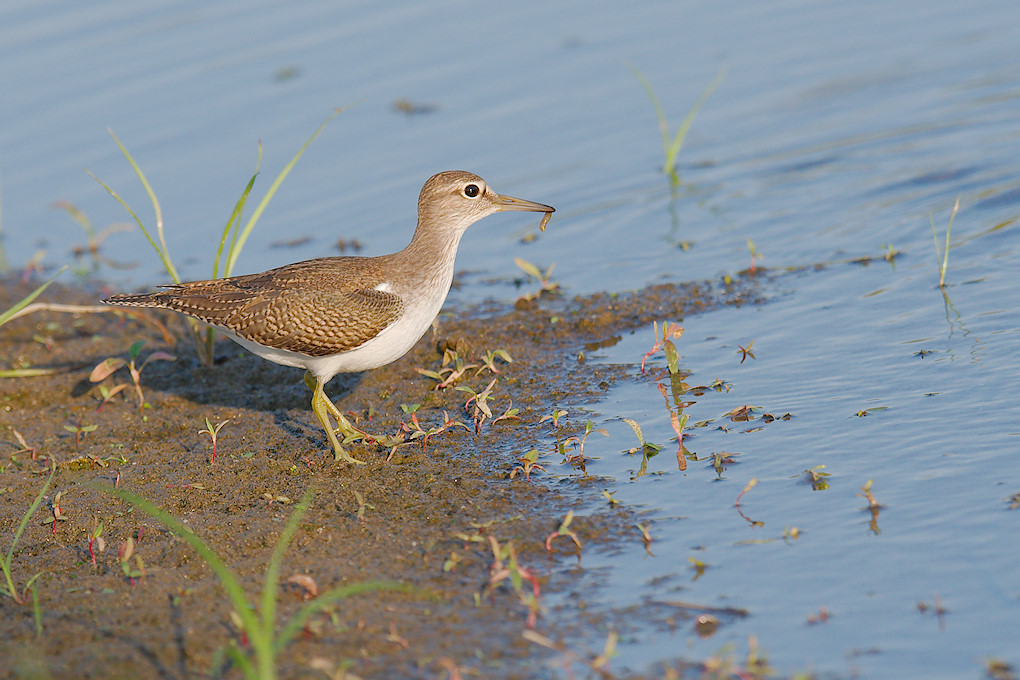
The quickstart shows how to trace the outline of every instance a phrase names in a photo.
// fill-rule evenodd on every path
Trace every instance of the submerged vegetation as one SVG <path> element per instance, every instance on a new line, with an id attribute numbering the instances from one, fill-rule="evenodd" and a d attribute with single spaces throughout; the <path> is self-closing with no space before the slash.
<path id="1" fill-rule="evenodd" d="M 644 88 L 655 110 L 661 134 L 664 159 L 662 170 L 669 177 L 673 185 L 679 184 L 679 177 L 676 171 L 677 158 L 687 135 L 697 115 L 709 97 L 722 81 L 726 73 L 725 69 L 721 70 L 716 77 L 705 89 L 690 109 L 675 132 L 671 131 L 669 122 L 655 89 L 642 72 L 632 65 L 627 65 Z"/>
<path id="2" fill-rule="evenodd" d="M 959 209 L 960 199 L 958 196 L 951 212 L 949 220 L 946 229 L 944 247 L 940 249 L 934 221 L 934 217 L 930 215 L 930 219 L 935 251 L 939 272 L 939 287 L 944 289 L 946 285 L 945 279 L 948 266 L 951 230 L 956 216 Z"/>

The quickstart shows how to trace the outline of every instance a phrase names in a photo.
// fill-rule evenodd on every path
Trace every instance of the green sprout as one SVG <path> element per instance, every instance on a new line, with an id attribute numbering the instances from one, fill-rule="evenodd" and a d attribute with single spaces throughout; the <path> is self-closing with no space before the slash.
<path id="1" fill-rule="evenodd" d="M 678 154 L 682 147 L 686 136 L 698 113 L 709 97 L 725 76 L 727 70 L 723 69 L 702 93 L 688 112 L 675 133 L 671 132 L 666 116 L 655 90 L 645 76 L 633 65 L 627 65 L 644 88 L 655 109 L 662 137 L 664 156 L 663 172 L 669 176 L 673 186 L 679 184 L 679 179 L 675 169 Z"/>
<path id="2" fill-rule="evenodd" d="M 525 294 L 518 298 L 518 302 L 526 303 L 539 298 L 544 294 L 553 294 L 559 289 L 560 285 L 551 279 L 555 264 L 550 265 L 548 269 L 543 273 L 537 266 L 519 257 L 515 257 L 514 261 L 517 266 L 531 277 L 538 281 L 540 288 L 535 292 Z"/>
<path id="3" fill-rule="evenodd" d="M 127 365 L 139 402 L 139 409 L 145 408 L 144 396 L 140 384 L 140 376 L 142 371 L 149 362 L 161 360 L 174 361 L 175 357 L 161 351 L 152 352 L 140 365 L 138 361 L 145 340 L 139 340 L 132 344 L 129 350 L 129 357 L 126 361 L 123 357 L 113 357 L 105 359 L 93 368 L 88 380 L 93 383 L 101 382 L 121 368 Z M 103 395 L 103 404 L 123 388 L 119 385 Z"/>

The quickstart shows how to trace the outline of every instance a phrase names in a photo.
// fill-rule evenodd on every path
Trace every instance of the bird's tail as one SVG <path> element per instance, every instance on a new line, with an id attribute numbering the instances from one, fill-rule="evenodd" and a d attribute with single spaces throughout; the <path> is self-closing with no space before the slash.
<path id="1" fill-rule="evenodd" d="M 163 303 L 159 299 L 160 293 L 145 293 L 143 294 L 116 294 L 102 300 L 101 302 L 105 304 L 121 306 L 146 307 L 162 307 Z"/>

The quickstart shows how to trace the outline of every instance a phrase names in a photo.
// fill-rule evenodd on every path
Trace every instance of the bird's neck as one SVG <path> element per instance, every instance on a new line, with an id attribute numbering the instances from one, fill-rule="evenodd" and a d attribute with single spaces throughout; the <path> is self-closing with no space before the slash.
<path id="1" fill-rule="evenodd" d="M 397 254 L 401 268 L 415 273 L 415 277 L 418 281 L 417 286 L 437 287 L 448 291 L 454 272 L 456 253 L 464 230 L 431 227 L 420 222 L 410 243 Z"/>

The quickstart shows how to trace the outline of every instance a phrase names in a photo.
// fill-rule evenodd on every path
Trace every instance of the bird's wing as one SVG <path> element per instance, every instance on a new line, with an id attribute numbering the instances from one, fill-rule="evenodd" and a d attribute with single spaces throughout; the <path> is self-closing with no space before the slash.
<path id="1" fill-rule="evenodd" d="M 322 356 L 354 349 L 371 339 L 397 319 L 405 306 L 400 296 L 373 288 L 385 280 L 370 258 L 325 258 L 293 264 L 258 274 L 169 286 L 167 291 L 151 294 L 160 305 L 189 315 L 212 325 L 228 329 L 240 337 L 271 347 L 298 352 L 312 356 Z"/>

